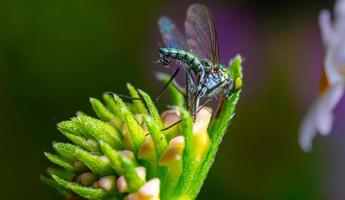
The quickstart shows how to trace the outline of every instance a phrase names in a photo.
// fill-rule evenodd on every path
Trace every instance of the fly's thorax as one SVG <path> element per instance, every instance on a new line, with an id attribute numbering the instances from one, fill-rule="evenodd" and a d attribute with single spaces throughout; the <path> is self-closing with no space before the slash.
<path id="1" fill-rule="evenodd" d="M 212 68 L 214 68 L 215 64 L 211 61 L 207 59 L 203 59 L 202 61 L 201 59 L 201 62 L 204 67 L 206 72 L 209 73 Z"/>
<path id="2" fill-rule="evenodd" d="M 222 89 L 227 82 L 228 76 L 229 75 L 224 74 L 224 73 L 223 69 L 219 68 L 214 68 L 208 73 L 207 73 L 199 89 L 199 96 L 212 96 L 222 91 Z"/>

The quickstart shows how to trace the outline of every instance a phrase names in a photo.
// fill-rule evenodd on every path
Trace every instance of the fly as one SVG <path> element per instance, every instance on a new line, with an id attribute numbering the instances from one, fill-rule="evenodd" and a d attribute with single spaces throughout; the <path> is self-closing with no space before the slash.
<path id="1" fill-rule="evenodd" d="M 160 17 L 158 22 L 163 41 L 166 46 L 167 47 L 159 49 L 160 57 L 160 62 L 164 65 L 169 65 L 172 59 L 178 61 L 178 67 L 182 67 L 185 69 L 186 77 L 186 90 L 187 108 L 192 114 L 194 119 L 199 109 L 201 100 L 203 98 L 209 98 L 205 101 L 208 102 L 211 97 L 220 95 L 223 98 L 228 98 L 235 92 L 241 88 L 242 84 L 241 80 L 234 81 L 230 74 L 230 67 L 220 63 L 219 54 L 219 50 L 216 31 L 213 17 L 205 5 L 193 4 L 188 9 L 185 24 L 185 36 L 180 32 L 174 22 L 165 16 Z M 176 72 L 172 78 L 177 74 Z"/>

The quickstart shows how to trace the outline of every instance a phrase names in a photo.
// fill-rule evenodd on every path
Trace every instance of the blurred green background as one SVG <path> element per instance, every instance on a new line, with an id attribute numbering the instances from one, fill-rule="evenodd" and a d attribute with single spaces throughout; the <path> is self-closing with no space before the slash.
<path id="1" fill-rule="evenodd" d="M 0 163 L 0 199 L 60 199 L 57 193 L 40 182 L 39 177 L 50 163 L 43 157 L 43 151 L 51 151 L 52 141 L 65 139 L 56 131 L 56 123 L 69 118 L 78 110 L 91 114 L 91 107 L 88 101 L 89 96 L 100 98 L 104 91 L 114 91 L 126 95 L 125 83 L 130 82 L 153 95 L 157 94 L 162 85 L 154 79 L 153 71 L 160 71 L 163 67 L 154 63 L 158 58 L 157 49 L 161 40 L 157 28 L 156 21 L 160 15 L 165 14 L 175 19 L 182 25 L 186 10 L 191 1 L 166 1 L 150 0 L 146 1 L 38 0 L 29 1 L 19 0 L 1 0 L 0 5 Z M 345 150 L 338 141 L 337 134 L 326 139 L 317 140 L 313 153 L 305 155 L 297 145 L 298 129 L 300 121 L 309 104 L 316 95 L 323 54 L 317 21 L 319 11 L 324 8 L 332 9 L 334 1 L 304 0 L 293 2 L 282 0 L 261 1 L 257 0 L 232 1 L 197 1 L 208 5 L 215 14 L 223 60 L 227 61 L 238 52 L 245 58 L 244 70 L 246 85 L 229 133 L 225 137 L 212 169 L 198 199 L 271 200 L 295 200 L 344 199 L 345 179 L 340 166 L 345 166 L 344 156 Z M 166 94 L 160 104 L 161 111 L 169 100 Z M 330 178 L 330 169 L 336 178 Z"/>

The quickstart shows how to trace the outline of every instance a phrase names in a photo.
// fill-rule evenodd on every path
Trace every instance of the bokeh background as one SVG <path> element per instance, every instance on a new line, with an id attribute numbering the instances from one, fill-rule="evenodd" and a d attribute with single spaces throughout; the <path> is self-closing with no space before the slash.
<path id="1" fill-rule="evenodd" d="M 155 95 L 163 85 L 154 79 L 154 72 L 162 69 L 161 65 L 153 63 L 158 59 L 157 49 L 161 42 L 157 26 L 157 19 L 161 14 L 169 15 L 182 27 L 186 9 L 193 1 L 167 1 L 149 0 L 145 1 L 41 0 L 0 0 L 0 159 L 0 199 L 61 199 L 55 191 L 40 182 L 39 177 L 49 163 L 44 157 L 42 151 L 52 151 L 51 141 L 63 139 L 56 129 L 56 123 L 69 118 L 78 110 L 92 114 L 88 100 L 90 96 L 99 98 L 105 90 L 126 94 L 125 83 L 129 82 Z M 227 62 L 239 52 L 245 59 L 244 70 L 246 84 L 234 119 L 219 151 L 216 161 L 200 194 L 198 199 L 271 200 L 330 200 L 343 200 L 345 196 L 345 136 L 344 131 L 345 101 L 336 108 L 335 128 L 330 137 L 316 139 L 313 153 L 306 154 L 297 146 L 298 128 L 302 117 L 316 95 L 322 66 L 323 52 L 317 20 L 320 10 L 324 8 L 332 9 L 334 2 L 323 0 L 303 0 L 297 1 L 275 0 L 266 1 L 252 0 L 234 0 L 230 1 L 197 1 L 207 5 L 214 12 L 223 62 Z M 161 111 L 168 102 L 168 94 L 160 102 Z"/>

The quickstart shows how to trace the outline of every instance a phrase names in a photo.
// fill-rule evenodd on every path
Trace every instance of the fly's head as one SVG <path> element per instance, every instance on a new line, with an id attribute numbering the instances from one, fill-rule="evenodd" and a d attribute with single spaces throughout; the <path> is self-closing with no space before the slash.
<path id="1" fill-rule="evenodd" d="M 159 62 L 164 65 L 169 65 L 170 64 L 170 60 L 165 56 L 161 54 L 160 57 L 160 58 Z"/>

